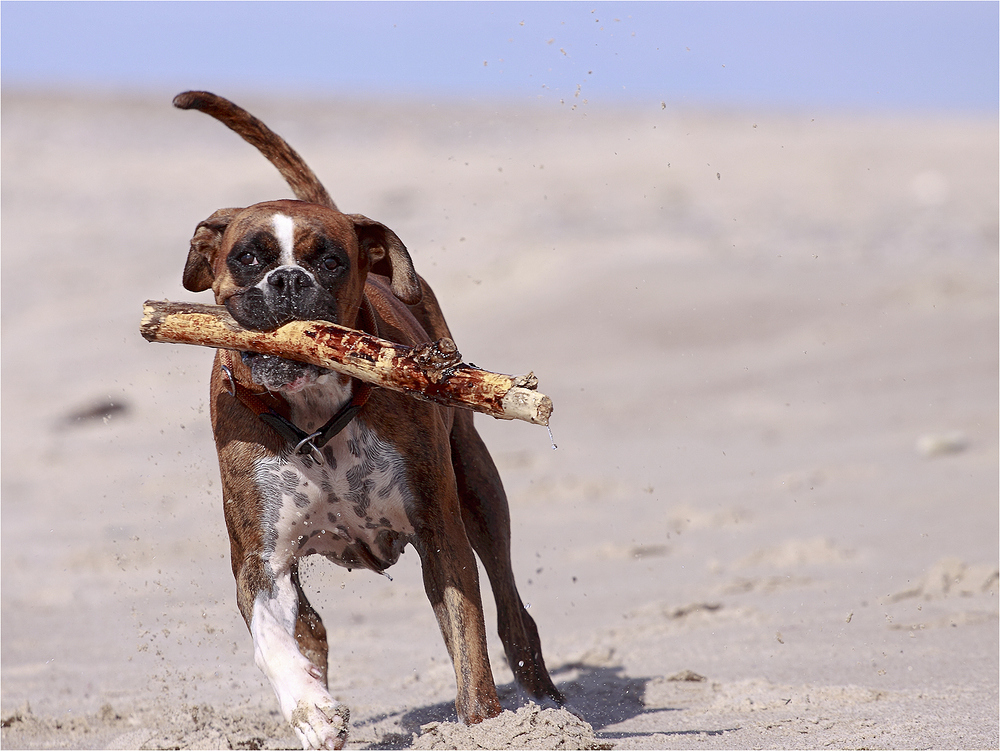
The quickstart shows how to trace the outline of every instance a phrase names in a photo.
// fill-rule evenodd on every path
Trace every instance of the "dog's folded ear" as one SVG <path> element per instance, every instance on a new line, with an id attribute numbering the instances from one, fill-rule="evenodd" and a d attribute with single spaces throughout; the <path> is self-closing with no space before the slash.
<path id="1" fill-rule="evenodd" d="M 407 305 L 417 304 L 422 299 L 422 289 L 410 257 L 403 243 L 393 231 L 384 225 L 359 214 L 347 215 L 354 223 L 360 246 L 368 254 L 371 272 L 387 276 L 390 280 L 390 287 L 394 295 Z"/>
<path id="2" fill-rule="evenodd" d="M 190 247 L 182 277 L 183 286 L 189 291 L 198 292 L 211 288 L 214 280 L 212 261 L 214 255 L 220 247 L 223 234 L 234 216 L 244 209 L 238 208 L 227 208 L 216 211 L 208 218 L 198 224 L 190 243 Z"/>

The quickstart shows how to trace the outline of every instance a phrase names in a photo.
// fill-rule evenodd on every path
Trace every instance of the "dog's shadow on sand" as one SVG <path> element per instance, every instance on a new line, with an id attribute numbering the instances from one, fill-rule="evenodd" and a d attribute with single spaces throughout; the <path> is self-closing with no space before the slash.
<path id="1" fill-rule="evenodd" d="M 643 700 L 649 678 L 637 678 L 626 675 L 622 666 L 601 666 L 582 663 L 568 663 L 549 672 L 566 699 L 567 708 L 591 724 L 599 738 L 604 738 L 601 729 L 643 714 L 666 711 L 662 709 L 647 709 Z M 457 722 L 453 701 L 414 708 L 399 716 L 399 722 L 404 732 L 385 734 L 380 740 L 364 747 L 370 749 L 404 749 L 412 747 L 413 733 L 419 734 L 421 726 L 433 722 Z M 504 709 L 515 711 L 527 701 L 514 682 L 498 686 L 498 694 Z M 372 723 L 386 718 L 378 717 L 366 721 Z M 609 739 L 619 736 L 619 733 L 609 733 Z"/>

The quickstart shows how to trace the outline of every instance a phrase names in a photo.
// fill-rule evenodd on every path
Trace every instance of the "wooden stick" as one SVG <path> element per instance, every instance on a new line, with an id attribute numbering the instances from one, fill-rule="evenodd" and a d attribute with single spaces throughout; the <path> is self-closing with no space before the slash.
<path id="1" fill-rule="evenodd" d="M 533 374 L 517 377 L 491 372 L 461 362 L 461 356 L 451 338 L 411 347 L 323 321 L 293 321 L 266 333 L 242 328 L 223 306 L 165 301 L 146 301 L 140 330 L 144 338 L 152 342 L 186 344 L 267 354 L 312 364 L 350 375 L 368 383 L 404 393 L 416 398 L 448 406 L 471 409 L 502 419 L 516 419 L 547 426 L 553 407 L 550 398 L 536 390 L 538 380 Z"/>

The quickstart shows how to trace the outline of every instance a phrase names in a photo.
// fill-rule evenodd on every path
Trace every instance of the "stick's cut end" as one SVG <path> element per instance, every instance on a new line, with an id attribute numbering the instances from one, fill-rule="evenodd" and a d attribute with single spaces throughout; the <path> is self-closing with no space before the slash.
<path id="1" fill-rule="evenodd" d="M 505 394 L 502 401 L 503 419 L 518 419 L 547 427 L 553 408 L 552 400 L 548 396 L 533 390 L 521 387 L 513 387 Z"/>

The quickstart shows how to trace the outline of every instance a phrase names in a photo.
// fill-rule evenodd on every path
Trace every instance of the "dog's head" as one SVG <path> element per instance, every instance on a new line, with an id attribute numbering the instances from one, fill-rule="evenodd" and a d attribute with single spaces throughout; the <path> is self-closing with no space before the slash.
<path id="1" fill-rule="evenodd" d="M 324 320 L 354 329 L 369 272 L 388 276 L 393 294 L 408 305 L 418 302 L 421 296 L 420 284 L 405 246 L 390 228 L 360 215 L 346 215 L 332 208 L 294 200 L 282 200 L 257 204 L 243 209 L 221 209 L 198 225 L 192 239 L 183 275 L 183 286 L 192 291 L 213 290 L 217 303 L 226 306 L 233 318 L 245 328 L 267 331 L 293 320 Z M 301 377 L 311 366 L 261 356 L 249 359 L 256 383 L 278 389 L 300 386 Z"/>

